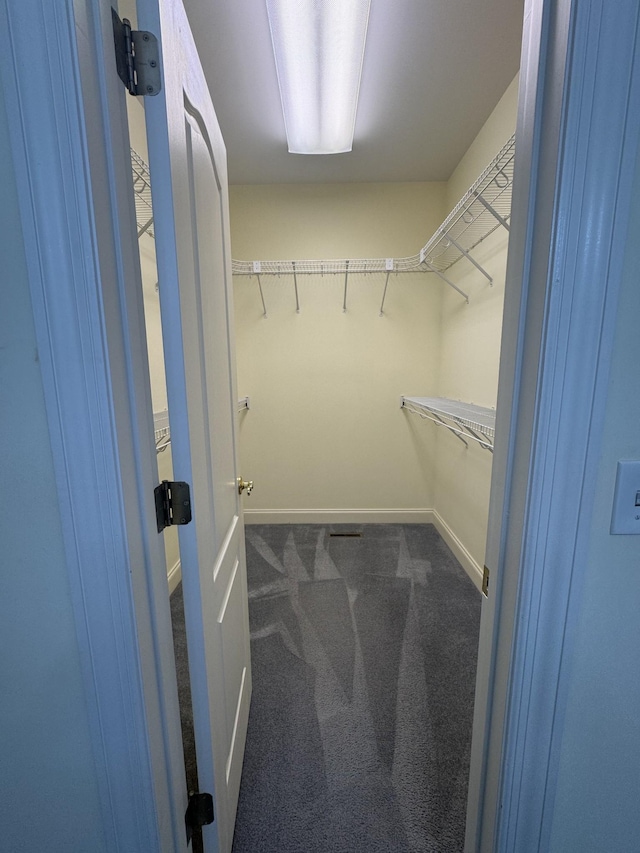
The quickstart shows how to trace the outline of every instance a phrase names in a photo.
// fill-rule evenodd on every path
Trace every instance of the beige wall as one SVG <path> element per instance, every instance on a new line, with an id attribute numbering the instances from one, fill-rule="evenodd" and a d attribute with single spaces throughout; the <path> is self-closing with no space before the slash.
<path id="1" fill-rule="evenodd" d="M 248 520 L 323 520 L 318 510 L 353 511 L 342 520 L 355 519 L 354 510 L 436 510 L 436 520 L 476 582 L 484 557 L 492 454 L 475 446 L 466 449 L 455 437 L 398 410 L 398 396 L 439 394 L 495 407 L 508 234 L 501 229 L 476 250 L 476 256 L 496 279 L 493 287 L 469 264 L 461 260 L 451 274 L 471 296 L 470 304 L 430 274 L 391 278 L 384 318 L 378 315 L 385 276 L 350 276 L 348 313 L 342 314 L 342 277 L 299 278 L 301 313 L 297 316 L 292 278 L 261 277 L 269 317 L 264 318 L 256 278 L 235 278 L 239 393 L 250 396 L 252 409 L 240 417 L 240 455 L 244 477 L 256 480 L 255 492 L 245 503 Z M 517 78 L 506 92 L 447 184 L 388 184 L 231 186 L 232 253 L 241 260 L 401 256 L 415 254 L 515 130 Z"/>
<path id="2" fill-rule="evenodd" d="M 462 259 L 450 271 L 451 279 L 470 295 L 469 305 L 451 289 L 444 290 L 441 305 L 441 329 L 438 395 L 495 408 L 496 403 L 508 234 L 501 226 L 473 252 L 474 257 L 494 279 L 493 287 L 470 263 Z M 434 504 L 439 520 L 458 556 L 478 583 L 482 570 L 486 541 L 492 456 L 489 452 L 472 443 L 468 449 L 450 433 L 433 428 L 435 434 Z M 447 201 L 449 209 L 453 207 L 515 131 L 518 81 L 517 77 L 509 87 L 451 177 L 447 186 Z"/>
<path id="3" fill-rule="evenodd" d="M 344 276 L 299 277 L 300 313 L 296 314 L 292 277 L 261 277 L 269 317 L 264 318 L 256 278 L 236 277 L 235 284 L 239 394 L 251 397 L 251 409 L 240 417 L 240 455 L 243 475 L 256 481 L 254 494 L 244 502 L 248 520 L 381 520 L 405 510 L 429 510 L 433 504 L 432 471 L 433 444 L 426 430 L 398 409 L 401 394 L 435 392 L 439 343 L 440 284 L 428 275 L 410 274 L 390 279 L 384 317 L 379 314 L 385 275 L 349 276 L 347 313 L 342 312 Z M 232 250 L 234 257 L 247 260 L 359 257 L 399 257 L 414 253 L 444 217 L 445 184 L 405 184 L 295 185 L 231 187 Z M 342 511 L 338 516 L 323 515 L 322 510 Z"/>

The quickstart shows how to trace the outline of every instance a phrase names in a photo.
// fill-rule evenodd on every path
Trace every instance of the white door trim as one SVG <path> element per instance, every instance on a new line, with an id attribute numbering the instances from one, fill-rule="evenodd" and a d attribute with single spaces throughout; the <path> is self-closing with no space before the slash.
<path id="1" fill-rule="evenodd" d="M 525 40 L 511 239 L 500 384 L 496 449 L 487 563 L 493 569 L 491 597 L 484 607 L 480 660 L 488 679 L 480 678 L 475 722 L 466 851 L 548 850 L 566 688 L 563 665 L 568 655 L 583 573 L 606 400 L 606 389 L 640 125 L 640 65 L 637 61 L 639 10 L 636 0 L 575 2 L 531 0 L 526 9 L 529 35 L 537 30 L 541 37 Z"/>
<path id="2" fill-rule="evenodd" d="M 6 97 L 39 356 L 41 365 L 68 569 L 103 818 L 106 850 L 185 851 L 183 773 L 173 651 L 156 640 L 170 632 L 165 563 L 161 539 L 146 536 L 153 510 L 153 493 L 142 486 L 153 482 L 155 459 L 149 383 L 145 358 L 142 301 L 136 256 L 131 179 L 123 98 L 115 90 L 112 68 L 103 66 L 103 55 L 113 57 L 110 5 L 94 0 L 22 0 L 19 4 L 6 0 L 0 4 L 0 60 Z M 163 585 L 166 608 L 160 606 Z"/>

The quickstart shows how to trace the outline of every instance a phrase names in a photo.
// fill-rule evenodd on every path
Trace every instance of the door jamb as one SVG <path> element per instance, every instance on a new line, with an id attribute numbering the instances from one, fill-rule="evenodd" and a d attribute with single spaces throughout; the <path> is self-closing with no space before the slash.
<path id="1" fill-rule="evenodd" d="M 525 20 L 540 31 L 538 60 L 535 56 L 535 40 L 524 43 L 514 197 L 516 201 L 509 254 L 503 342 L 487 562 L 492 571 L 492 598 L 484 606 L 479 661 L 491 679 L 479 679 L 472 753 L 466 851 L 548 850 L 566 694 L 566 667 L 571 654 L 572 629 L 577 620 L 607 395 L 607 378 L 630 209 L 632 181 L 640 134 L 640 64 L 637 60 L 639 13 L 636 0 L 622 0 L 613 8 L 604 1 L 529 0 Z M 520 137 L 529 122 L 531 148 Z"/>

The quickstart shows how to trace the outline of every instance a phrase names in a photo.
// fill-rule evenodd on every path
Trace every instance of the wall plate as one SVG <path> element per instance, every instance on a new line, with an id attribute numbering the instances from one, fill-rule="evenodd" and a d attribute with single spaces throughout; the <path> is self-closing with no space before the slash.
<path id="1" fill-rule="evenodd" d="M 640 534 L 640 461 L 632 460 L 622 460 L 618 462 L 610 534 Z"/>

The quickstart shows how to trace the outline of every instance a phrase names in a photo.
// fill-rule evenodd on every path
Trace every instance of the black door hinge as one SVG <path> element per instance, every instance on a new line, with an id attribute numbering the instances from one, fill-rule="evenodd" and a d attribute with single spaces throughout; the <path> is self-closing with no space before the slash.
<path id="1" fill-rule="evenodd" d="M 194 829 L 211 824 L 214 820 L 214 813 L 213 798 L 211 794 L 207 793 L 191 793 L 189 797 L 187 809 L 185 815 L 185 821 L 187 840 L 187 844 L 191 841 Z"/>
<path id="2" fill-rule="evenodd" d="M 154 489 L 156 512 L 157 527 L 159 534 L 166 526 L 188 524 L 192 519 L 190 491 L 188 483 L 179 481 L 164 481 Z"/>
<path id="3" fill-rule="evenodd" d="M 112 7 L 112 17 L 117 70 L 120 78 L 128 90 L 132 95 L 157 95 L 161 89 L 161 79 L 158 40 L 151 32 L 131 29 L 130 21 L 125 18 L 121 20 L 116 12 Z"/>

